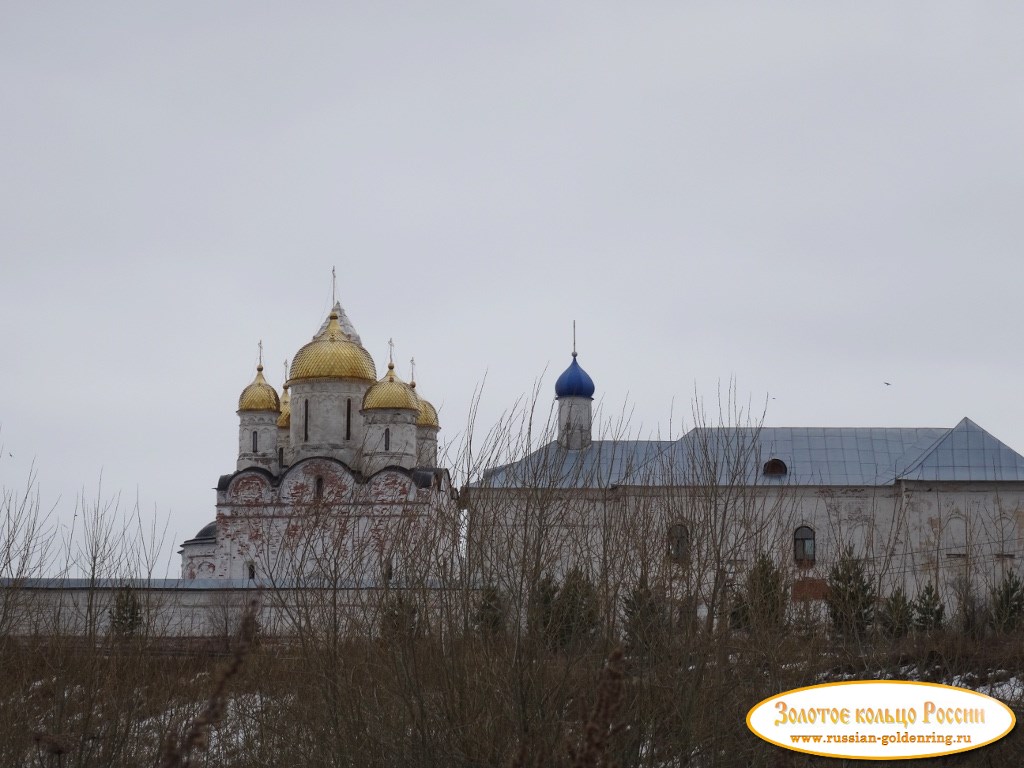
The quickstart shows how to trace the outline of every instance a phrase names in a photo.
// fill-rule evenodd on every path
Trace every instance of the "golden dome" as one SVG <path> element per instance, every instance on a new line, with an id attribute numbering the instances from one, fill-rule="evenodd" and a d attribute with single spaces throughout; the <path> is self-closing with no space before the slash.
<path id="1" fill-rule="evenodd" d="M 256 378 L 244 389 L 239 398 L 238 411 L 279 411 L 280 401 L 276 391 L 263 377 L 263 366 L 258 364 Z"/>
<path id="2" fill-rule="evenodd" d="M 339 323 L 337 311 L 332 311 L 326 328 L 311 341 L 301 348 L 293 359 L 290 372 L 289 385 L 299 380 L 322 378 L 346 378 L 376 381 L 376 372 L 372 358 L 365 349 L 348 338 Z"/>
<path id="3" fill-rule="evenodd" d="M 290 425 L 290 396 L 288 386 L 285 384 L 280 401 L 280 412 L 277 421 L 278 428 L 288 428 Z"/>
<path id="4" fill-rule="evenodd" d="M 419 402 L 420 402 L 419 415 L 416 426 L 419 427 L 431 427 L 440 429 L 437 411 L 432 404 L 420 397 Z"/>
<path id="5" fill-rule="evenodd" d="M 412 388 L 396 376 L 394 369 L 394 364 L 389 362 L 388 371 L 382 379 L 369 388 L 364 396 L 362 405 L 363 409 L 401 409 L 419 411 L 419 401 Z"/>
<path id="6" fill-rule="evenodd" d="M 419 406 L 419 415 L 416 424 L 417 427 L 430 427 L 440 429 L 437 411 L 433 405 L 428 401 L 417 395 Z M 414 380 L 410 384 L 411 389 L 416 390 L 416 384 Z"/>

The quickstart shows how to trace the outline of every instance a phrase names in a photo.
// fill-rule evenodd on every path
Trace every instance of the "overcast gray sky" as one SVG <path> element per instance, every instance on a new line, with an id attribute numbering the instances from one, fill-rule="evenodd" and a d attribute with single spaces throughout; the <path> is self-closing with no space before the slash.
<path id="1" fill-rule="evenodd" d="M 443 440 L 458 438 L 473 392 L 487 374 L 480 421 L 490 424 L 547 369 L 544 396 L 569 360 L 572 320 L 578 323 L 580 361 L 593 377 L 607 412 L 630 402 L 633 432 L 666 434 L 673 400 L 678 422 L 695 390 L 711 396 L 720 379 L 736 378 L 741 396 L 768 402 L 767 424 L 785 426 L 951 426 L 967 415 L 1018 451 L 1024 450 L 1021 284 L 1024 186 L 1024 4 L 1007 2 L 537 3 L 0 3 L 0 360 L 0 482 L 17 487 L 34 459 L 43 500 L 70 521 L 76 494 L 116 496 L 167 517 L 177 543 L 213 518 L 217 476 L 235 469 L 238 393 L 251 380 L 262 337 L 270 382 L 280 387 L 283 361 L 309 340 L 329 309 L 331 265 L 337 265 L 340 298 L 382 371 L 392 336 L 403 376 L 414 354 L 420 390 L 440 409 Z"/>

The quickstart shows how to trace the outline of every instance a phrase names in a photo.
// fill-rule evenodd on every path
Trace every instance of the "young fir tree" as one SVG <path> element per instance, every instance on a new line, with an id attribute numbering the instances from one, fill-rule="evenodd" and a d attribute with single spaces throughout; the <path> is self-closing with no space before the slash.
<path id="1" fill-rule="evenodd" d="M 555 600 L 558 595 L 559 589 L 558 585 L 551 574 L 545 574 L 535 586 L 530 597 L 527 618 L 527 627 L 529 635 L 537 641 L 548 642 L 552 631 L 553 612 Z"/>
<path id="2" fill-rule="evenodd" d="M 733 628 L 757 633 L 776 632 L 785 627 L 787 599 L 788 593 L 784 574 L 767 554 L 760 553 L 747 576 L 742 589 L 738 591 L 730 615 L 730 623 Z"/>
<path id="3" fill-rule="evenodd" d="M 140 628 L 142 623 L 142 614 L 138 599 L 134 591 L 129 586 L 124 586 L 116 591 L 113 605 L 110 609 L 110 627 L 112 634 L 122 639 L 134 636 Z"/>
<path id="4" fill-rule="evenodd" d="M 829 593 L 827 603 L 830 618 L 834 630 L 840 635 L 847 638 L 863 638 L 873 619 L 876 594 L 874 586 L 868 579 L 863 561 L 853 555 L 852 547 L 847 546 L 830 569 L 828 580 Z"/>
<path id="5" fill-rule="evenodd" d="M 990 622 L 988 608 L 974 590 L 970 579 L 962 575 L 954 582 L 953 591 L 957 601 L 955 618 L 957 629 L 966 636 L 978 640 L 984 633 Z"/>
<path id="6" fill-rule="evenodd" d="M 940 629 L 943 625 L 945 609 L 932 582 L 928 582 L 918 594 L 913 603 L 914 626 L 918 631 L 928 632 Z"/>
<path id="7" fill-rule="evenodd" d="M 657 650 L 667 638 L 669 626 L 669 613 L 667 601 L 663 595 L 657 594 L 649 587 L 646 572 L 623 600 L 624 624 L 626 647 L 630 654 L 637 656 L 645 656 Z"/>
<path id="8" fill-rule="evenodd" d="M 382 639 L 389 643 L 401 643 L 413 640 L 419 635 L 419 624 L 417 607 L 400 594 L 396 593 L 386 598 L 382 608 L 380 620 L 381 635 Z"/>
<path id="9" fill-rule="evenodd" d="M 1024 617 L 1024 584 L 1014 571 L 1007 571 L 1000 583 L 991 589 L 990 603 L 989 624 L 995 631 L 1005 633 L 1012 632 L 1019 628 Z"/>
<path id="10" fill-rule="evenodd" d="M 475 627 L 482 637 L 489 640 L 495 639 L 504 635 L 506 628 L 506 619 L 507 611 L 504 598 L 500 591 L 492 585 L 487 585 L 481 591 L 481 595 L 473 618 Z"/>
<path id="11" fill-rule="evenodd" d="M 880 615 L 882 629 L 889 638 L 900 638 L 906 636 L 914 625 L 914 607 L 902 588 L 897 588 L 884 602 Z"/>
<path id="12" fill-rule="evenodd" d="M 549 627 L 549 640 L 553 647 L 562 650 L 587 646 L 595 639 L 600 620 L 598 599 L 596 589 L 581 569 L 573 568 L 567 575 L 551 606 L 551 621 Z"/>

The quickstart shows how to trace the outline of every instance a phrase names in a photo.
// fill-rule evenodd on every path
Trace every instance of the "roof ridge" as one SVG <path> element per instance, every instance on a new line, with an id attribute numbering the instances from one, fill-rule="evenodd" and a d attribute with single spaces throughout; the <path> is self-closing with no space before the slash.
<path id="1" fill-rule="evenodd" d="M 960 423 L 952 428 L 946 428 L 945 432 L 937 438 L 927 447 L 920 453 L 915 461 L 908 464 L 901 470 L 897 467 L 893 467 L 893 481 L 902 478 L 908 474 L 919 469 L 926 459 L 934 453 L 940 444 L 947 440 Z"/>

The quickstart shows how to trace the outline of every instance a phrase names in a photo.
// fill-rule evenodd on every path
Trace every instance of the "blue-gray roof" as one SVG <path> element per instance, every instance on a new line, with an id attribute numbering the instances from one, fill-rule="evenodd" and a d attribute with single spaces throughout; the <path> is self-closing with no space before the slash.
<path id="1" fill-rule="evenodd" d="M 618 483 L 620 479 L 648 465 L 674 443 L 667 441 L 596 441 L 583 451 L 569 451 L 552 442 L 517 462 L 485 472 L 481 482 L 475 485 L 484 487 L 565 488 L 605 488 Z"/>
<path id="2" fill-rule="evenodd" d="M 507 487 L 605 488 L 613 486 L 655 486 L 704 484 L 712 480 L 719 483 L 854 486 L 887 486 L 899 480 L 938 482 L 1024 482 L 1024 458 L 967 418 L 952 428 L 704 428 L 692 430 L 677 441 L 596 441 L 581 451 L 569 451 L 552 442 L 518 462 L 488 472 L 477 486 Z M 770 459 L 779 459 L 786 465 L 785 475 L 765 475 L 764 464 Z"/>

